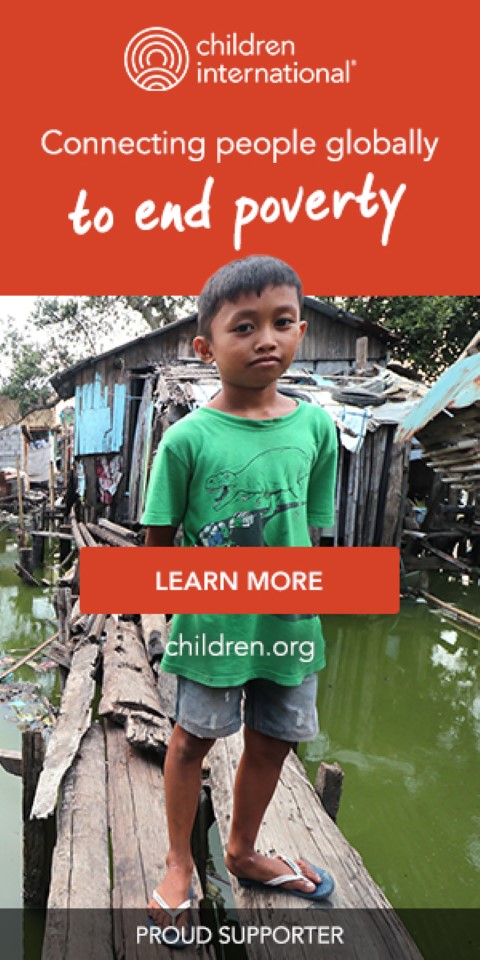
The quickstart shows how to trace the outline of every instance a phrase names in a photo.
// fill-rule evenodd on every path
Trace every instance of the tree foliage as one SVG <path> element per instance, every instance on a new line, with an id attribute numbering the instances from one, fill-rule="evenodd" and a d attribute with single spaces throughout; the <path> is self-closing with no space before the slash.
<path id="1" fill-rule="evenodd" d="M 55 363 L 45 355 L 45 351 L 31 342 L 24 339 L 16 330 L 8 330 L 1 345 L 3 360 L 10 368 L 10 372 L 2 377 L 1 387 L 2 393 L 18 403 L 20 413 L 23 415 L 33 407 L 46 405 L 51 401 L 53 393 L 49 380 L 55 371 Z"/>
<path id="2" fill-rule="evenodd" d="M 159 296 L 104 296 L 98 297 L 38 298 L 31 314 L 21 331 L 9 317 L 3 321 L 3 334 L 0 330 L 0 347 L 4 361 L 0 385 L 2 392 L 18 402 L 22 413 L 34 406 L 48 403 L 54 394 L 48 380 L 53 374 L 75 363 L 145 334 L 177 319 L 187 312 L 195 309 L 195 300 L 189 297 Z"/>
<path id="3" fill-rule="evenodd" d="M 456 360 L 480 328 L 480 297 L 468 296 L 396 296 L 363 298 L 357 297 L 335 298 L 335 302 L 350 311 L 372 321 L 383 324 L 402 338 L 400 343 L 393 350 L 395 358 L 414 367 L 430 379 L 436 379 L 444 368 Z"/>

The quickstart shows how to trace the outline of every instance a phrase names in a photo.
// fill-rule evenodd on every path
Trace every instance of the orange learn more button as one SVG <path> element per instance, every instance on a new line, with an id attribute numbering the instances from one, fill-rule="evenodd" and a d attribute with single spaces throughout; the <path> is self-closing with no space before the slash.
<path id="1" fill-rule="evenodd" d="M 299 613 L 338 614 L 395 614 L 399 608 L 399 550 L 393 547 L 323 548 L 295 547 L 209 548 L 145 548 L 133 550 L 106 547 L 81 549 L 80 558 L 80 605 L 83 613 L 140 613 L 245 614 Z"/>

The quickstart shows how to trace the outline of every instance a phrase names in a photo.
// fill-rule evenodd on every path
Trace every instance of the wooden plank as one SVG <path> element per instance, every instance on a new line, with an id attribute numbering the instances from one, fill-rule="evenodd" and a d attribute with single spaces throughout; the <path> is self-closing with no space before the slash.
<path id="1" fill-rule="evenodd" d="M 70 517 L 72 528 L 72 533 L 77 547 L 80 551 L 86 544 L 82 534 L 80 530 L 79 525 L 76 519 L 72 510 Z"/>
<path id="2" fill-rule="evenodd" d="M 162 715 L 175 720 L 176 714 L 177 686 L 177 675 L 160 670 L 158 676 L 157 683 L 157 687 L 159 698 L 159 703 Z"/>
<path id="3" fill-rule="evenodd" d="M 132 711 L 162 716 L 158 693 L 153 673 L 148 663 L 144 644 L 140 638 L 135 624 L 125 621 L 115 622 L 114 617 L 107 619 L 106 630 L 106 639 L 104 647 L 104 678 L 102 698 L 99 707 L 99 715 L 109 715 L 121 723 L 125 723 L 127 714 Z"/>
<path id="4" fill-rule="evenodd" d="M 365 545 L 370 546 L 374 545 L 380 484 L 383 466 L 387 437 L 387 431 L 386 427 L 381 427 L 372 435 L 371 459 L 370 483 L 367 502 L 365 531 L 366 531 Z"/>
<path id="5" fill-rule="evenodd" d="M 84 641 L 74 652 L 62 699 L 59 716 L 49 742 L 44 766 L 39 781 L 31 814 L 32 818 L 43 819 L 52 813 L 56 804 L 57 792 L 64 775 L 70 767 L 78 751 L 82 738 L 90 725 L 95 687 L 94 673 L 99 653 L 97 645 Z"/>
<path id="6" fill-rule="evenodd" d="M 156 659 L 160 658 L 164 653 L 167 641 L 167 624 L 165 614 L 141 614 L 141 621 L 142 635 L 150 664 Z"/>
<path id="7" fill-rule="evenodd" d="M 321 916 L 324 923 L 343 923 L 336 916 L 336 908 L 359 908 L 348 912 L 348 922 L 344 914 L 343 925 L 348 924 L 348 941 L 355 944 L 355 956 L 362 957 L 421 960 L 421 955 L 382 892 L 367 872 L 359 855 L 349 844 L 324 810 L 298 759 L 291 752 L 285 762 L 276 791 L 260 828 L 258 846 L 264 852 L 271 855 L 281 852 L 296 858 L 301 855 L 314 864 L 325 867 L 335 877 L 336 887 L 330 902 L 334 909 L 323 908 Z M 212 799 L 223 846 L 227 844 L 232 812 L 233 783 L 242 748 L 240 734 L 217 742 L 209 755 L 210 762 Z M 245 890 L 232 877 L 232 886 L 238 907 L 256 912 L 254 923 L 277 926 L 283 922 L 291 927 L 293 914 L 296 924 L 301 924 L 302 912 L 312 907 L 309 901 L 291 897 L 287 893 Z M 279 946 L 266 942 L 248 946 L 248 955 L 259 959 L 278 958 Z M 299 943 L 295 945 L 295 960 L 313 956 L 307 945 Z M 345 957 L 345 946 L 331 946 L 328 951 L 329 957 Z M 311 923 L 311 913 L 305 915 Z"/>
<path id="8" fill-rule="evenodd" d="M 139 538 L 139 534 L 129 528 L 118 524 L 104 518 L 100 518 L 98 521 L 98 525 L 103 528 L 119 535 L 120 536 L 130 540 L 137 541 Z"/>
<path id="9" fill-rule="evenodd" d="M 32 533 L 32 537 L 62 540 L 71 542 L 74 538 L 73 533 L 66 533 L 55 531 L 51 531 L 37 530 Z"/>
<path id="10" fill-rule="evenodd" d="M 81 522 L 78 525 L 79 531 L 83 539 L 86 546 L 91 547 L 97 547 L 99 546 L 85 524 Z"/>
<path id="11" fill-rule="evenodd" d="M 128 742 L 141 750 L 152 751 L 164 758 L 172 732 L 172 725 L 166 717 L 156 717 L 144 713 L 132 711 L 126 718 L 125 734 Z"/>
<path id="12" fill-rule="evenodd" d="M 411 443 L 404 444 L 403 457 L 403 470 L 400 501 L 399 508 L 399 516 L 395 534 L 394 547 L 400 547 L 401 541 L 408 494 L 409 478 L 409 470 Z"/>
<path id="13" fill-rule="evenodd" d="M 399 444 L 393 444 L 388 480 L 381 540 L 381 546 L 394 546 L 396 529 L 399 521 L 403 487 L 403 447 Z"/>
<path id="14" fill-rule="evenodd" d="M 131 540 L 117 534 L 94 523 L 87 523 L 87 529 L 94 538 L 114 547 L 135 547 L 138 545 Z"/>
<path id="15" fill-rule="evenodd" d="M 107 817 L 107 794 L 104 737 L 101 726 L 95 723 L 84 736 L 79 752 L 62 785 L 57 828 L 57 842 L 54 850 L 43 953 L 44 960 L 80 960 L 85 957 L 101 960 L 113 960 L 113 934 L 110 907 L 110 878 Z"/>
<path id="16" fill-rule="evenodd" d="M 127 743 L 123 729 L 106 719 L 107 754 L 109 770 L 108 785 L 108 803 L 113 863 L 114 938 L 116 955 L 124 960 L 151 960 L 153 948 L 142 942 L 137 944 L 136 929 L 138 924 L 146 924 L 146 906 L 153 890 L 165 872 L 168 840 L 162 773 L 159 764 L 136 751 Z M 207 956 L 204 947 L 200 952 L 188 947 L 181 955 L 205 960 Z M 193 884 L 195 896 L 199 896 L 198 878 L 194 873 Z M 162 946 L 161 955 L 173 959 L 174 953 Z"/>
<path id="17" fill-rule="evenodd" d="M 422 548 L 431 553 L 462 571 L 469 573 L 473 572 L 474 568 L 470 565 L 458 559 L 434 546 L 430 542 L 422 541 Z"/>

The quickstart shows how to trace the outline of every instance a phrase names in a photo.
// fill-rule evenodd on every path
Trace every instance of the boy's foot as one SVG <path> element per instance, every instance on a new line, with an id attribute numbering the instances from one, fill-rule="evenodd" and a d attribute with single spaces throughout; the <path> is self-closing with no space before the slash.
<path id="1" fill-rule="evenodd" d="M 157 887 L 156 891 L 172 911 L 190 898 L 192 879 L 192 868 L 173 866 L 168 868 L 165 876 Z M 147 907 L 147 913 L 157 926 L 162 927 L 172 926 L 172 917 L 160 907 L 157 901 L 152 897 Z M 185 910 L 175 918 L 175 926 L 180 929 L 189 923 L 189 910 Z"/>
<path id="2" fill-rule="evenodd" d="M 227 852 L 225 857 L 225 861 L 228 871 L 238 878 L 254 880 L 260 883 L 265 883 L 279 876 L 292 872 L 292 883 L 282 883 L 282 889 L 287 890 L 291 889 L 304 893 L 312 893 L 319 884 L 319 876 L 306 861 L 299 859 L 295 861 L 301 871 L 307 879 L 296 878 L 293 872 L 280 856 L 272 858 L 264 856 L 256 852 L 251 855 L 236 857 Z"/>

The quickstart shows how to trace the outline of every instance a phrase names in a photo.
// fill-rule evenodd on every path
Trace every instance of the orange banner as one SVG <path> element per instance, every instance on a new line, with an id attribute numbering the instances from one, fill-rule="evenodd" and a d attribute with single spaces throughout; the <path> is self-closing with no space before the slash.
<path id="1" fill-rule="evenodd" d="M 2 220 L 4 239 L 1 292 L 7 294 L 198 293 L 207 276 L 228 260 L 253 253 L 269 253 L 293 263 L 310 294 L 470 294 L 477 293 L 477 152 L 474 143 L 477 67 L 478 7 L 471 2 L 442 15 L 437 2 L 406 0 L 398 10 L 380 0 L 292 6 L 249 0 L 235 6 L 223 3 L 163 5 L 147 0 L 138 5 L 85 0 L 75 14 L 58 0 L 44 4 L 7 4 L 2 17 L 4 81 L 2 171 Z"/>
<path id="2" fill-rule="evenodd" d="M 395 548 L 214 548 L 146 548 L 132 550 L 106 547 L 82 549 L 80 555 L 81 609 L 83 613 L 196 613 L 295 613 L 393 614 L 399 611 L 399 551 Z"/>

